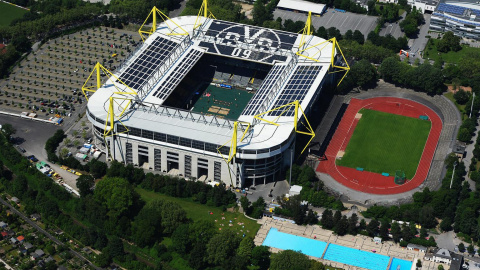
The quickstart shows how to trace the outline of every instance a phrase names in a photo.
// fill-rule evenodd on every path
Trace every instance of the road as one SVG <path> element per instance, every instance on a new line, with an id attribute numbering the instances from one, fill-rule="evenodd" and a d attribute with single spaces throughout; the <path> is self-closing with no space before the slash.
<path id="1" fill-rule="evenodd" d="M 10 210 L 17 214 L 19 216 L 23 219 L 30 225 L 43 234 L 48 238 L 57 244 L 65 247 L 64 243 L 63 243 L 46 231 L 40 227 L 34 222 L 27 217 L 7 202 L 1 198 L 0 199 L 0 203 L 10 208 Z M 70 252 L 72 255 L 77 257 L 84 261 L 88 264 L 95 269 L 99 270 L 103 269 L 96 266 L 82 255 L 79 253 L 75 251 L 70 248 L 68 248 Z"/>
<path id="2" fill-rule="evenodd" d="M 17 131 L 14 137 L 20 138 L 23 140 L 20 144 L 26 151 L 25 156 L 34 155 L 41 161 L 47 161 L 47 154 L 44 148 L 46 142 L 59 128 L 69 128 L 66 126 L 57 126 L 50 124 L 18 117 L 0 115 L 0 124 L 11 124 Z M 49 163 L 52 169 L 56 171 L 64 180 L 69 185 L 76 190 L 76 180 L 78 176 L 61 169 L 59 165 Z"/>
<path id="3" fill-rule="evenodd" d="M 410 62 L 413 63 L 417 58 L 421 60 L 422 60 L 421 54 L 422 55 L 429 38 L 425 38 L 428 34 L 429 26 L 430 24 L 431 14 L 424 14 L 425 22 L 420 28 L 418 36 L 414 39 L 410 39 L 408 43 L 410 47 L 409 51 L 412 55 L 413 52 L 415 55 L 414 57 L 410 57 Z"/>

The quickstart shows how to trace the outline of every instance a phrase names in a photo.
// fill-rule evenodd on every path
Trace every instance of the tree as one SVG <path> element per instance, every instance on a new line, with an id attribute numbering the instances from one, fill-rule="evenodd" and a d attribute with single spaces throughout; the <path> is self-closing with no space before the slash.
<path id="1" fill-rule="evenodd" d="M 389 225 L 388 222 L 384 222 L 386 221 L 382 222 L 380 227 L 379 232 L 380 237 L 384 240 L 388 240 L 389 236 L 388 238 L 389 230 L 388 232 L 389 227 L 388 229 Z"/>
<path id="2" fill-rule="evenodd" d="M 469 244 L 468 248 L 467 246 L 467 251 L 472 257 L 475 253 L 475 250 L 473 245 L 472 244 Z"/>
<path id="3" fill-rule="evenodd" d="M 357 233 L 357 228 L 358 216 L 354 213 L 353 213 L 348 220 L 348 233 L 354 235 L 358 234 Z"/>
<path id="4" fill-rule="evenodd" d="M 94 198 L 100 203 L 106 207 L 108 211 L 108 214 L 111 218 L 116 219 L 123 215 L 127 213 L 130 208 L 134 205 L 135 201 L 138 197 L 138 194 L 134 190 L 132 186 L 128 182 L 128 181 L 122 178 L 112 177 L 107 177 L 98 183 L 94 193 Z"/>
<path id="5" fill-rule="evenodd" d="M 461 128 L 458 134 L 458 140 L 464 142 L 470 142 L 472 135 L 469 131 L 469 130 L 465 128 Z"/>
<path id="6" fill-rule="evenodd" d="M 470 94 L 467 92 L 461 89 L 457 91 L 456 91 L 454 95 L 453 96 L 457 103 L 463 105 L 464 105 L 468 102 L 470 98 Z"/>
<path id="7" fill-rule="evenodd" d="M 396 78 L 398 78 L 400 72 L 400 68 L 399 61 L 397 57 L 389 57 L 385 59 L 384 59 L 380 67 L 379 68 L 379 72 L 384 80 L 388 82 L 392 82 L 396 81 Z"/>
<path id="8" fill-rule="evenodd" d="M 92 193 L 92 189 L 95 184 L 95 182 L 92 176 L 83 174 L 77 178 L 77 182 L 76 185 L 79 190 L 81 198 L 82 197 L 84 197 Z"/>
<path id="9" fill-rule="evenodd" d="M 421 268 L 422 267 L 422 263 L 420 259 L 418 259 L 416 265 L 416 267 Z"/>
<path id="10" fill-rule="evenodd" d="M 271 256 L 271 260 L 270 269 L 273 270 L 283 270 L 287 269 L 292 270 L 300 270 L 309 269 L 311 263 L 308 257 L 301 253 L 291 250 L 284 250 Z"/>
<path id="11" fill-rule="evenodd" d="M 444 270 L 444 269 L 443 265 L 439 264 L 441 265 L 438 265 L 438 270 Z"/>
<path id="12" fill-rule="evenodd" d="M 246 213 L 248 216 L 250 207 L 250 202 L 247 197 L 243 196 L 240 199 L 241 206 L 245 214 Z"/>
<path id="13" fill-rule="evenodd" d="M 1 125 L 1 130 L 7 139 L 11 139 L 11 136 L 16 133 L 16 131 L 13 127 L 12 125 L 7 123 L 8 124 L 5 124 Z"/>
<path id="14" fill-rule="evenodd" d="M 376 75 L 377 73 L 375 68 L 368 60 L 364 59 L 362 59 L 354 64 L 351 68 L 349 75 L 348 73 L 349 78 L 351 76 L 354 81 L 355 81 L 357 86 L 364 88 L 368 85 L 375 83 L 376 79 Z"/>
<path id="15" fill-rule="evenodd" d="M 331 230 L 335 224 L 333 220 L 333 215 L 332 210 L 328 209 L 325 209 L 325 211 L 323 211 L 322 218 L 320 221 L 321 224 L 324 229 Z"/>
<path id="16" fill-rule="evenodd" d="M 345 33 L 344 38 L 347 40 L 353 40 L 353 32 L 352 30 L 349 30 Z"/>
<path id="17" fill-rule="evenodd" d="M 355 30 L 353 34 L 353 40 L 354 40 L 360 44 L 362 44 L 363 45 L 365 41 L 365 37 L 364 36 L 359 30 Z"/>
<path id="18" fill-rule="evenodd" d="M 342 236 L 346 234 L 348 232 L 348 228 L 349 226 L 348 221 L 345 215 L 344 214 L 338 223 L 337 223 L 335 227 L 335 231 L 338 235 Z"/>
<path id="19" fill-rule="evenodd" d="M 461 252 L 465 252 L 466 248 L 465 250 L 465 246 L 462 241 L 458 246 L 458 250 Z"/>
<path id="20" fill-rule="evenodd" d="M 177 252 L 182 255 L 186 254 L 189 249 L 191 242 L 191 240 L 189 236 L 189 224 L 183 224 L 176 228 L 171 237 L 172 241 L 172 246 L 171 246 L 175 252 Z"/>
<path id="21" fill-rule="evenodd" d="M 253 243 L 253 238 L 249 236 L 247 236 L 242 239 L 236 252 L 237 255 L 241 257 L 245 261 L 248 263 L 250 261 L 252 254 L 253 249 L 255 246 L 254 241 Z"/>
<path id="22" fill-rule="evenodd" d="M 400 225 L 396 222 L 394 222 L 391 227 L 391 232 L 393 240 L 398 243 L 400 240 L 402 235 L 401 234 L 401 230 Z"/>
<path id="23" fill-rule="evenodd" d="M 265 246 L 255 246 L 252 251 L 251 262 L 254 266 L 258 266 L 260 270 L 266 270 L 269 268 L 270 262 L 270 254 L 269 247 Z"/>
<path id="24" fill-rule="evenodd" d="M 371 236 L 375 236 L 380 228 L 378 228 L 380 224 L 377 220 L 373 219 L 375 220 L 371 220 L 369 224 L 368 224 L 366 229 L 369 235 Z"/>
<path id="25" fill-rule="evenodd" d="M 233 231 L 229 230 L 225 230 L 220 233 L 212 237 L 208 243 L 206 247 L 206 251 L 205 258 L 209 263 L 217 265 L 221 265 L 228 262 L 230 258 L 234 256 L 235 251 L 238 246 L 240 242 L 239 238 Z"/>

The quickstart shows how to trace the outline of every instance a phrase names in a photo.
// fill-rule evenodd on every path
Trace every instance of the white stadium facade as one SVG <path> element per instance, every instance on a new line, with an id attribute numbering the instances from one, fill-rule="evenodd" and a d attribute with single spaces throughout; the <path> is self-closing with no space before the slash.
<path id="1" fill-rule="evenodd" d="M 195 16 L 183 16 L 159 22 L 156 28 L 122 65 L 88 98 L 87 116 L 93 125 L 97 144 L 103 141 L 108 158 L 147 169 L 153 172 L 172 173 L 182 177 L 210 182 L 222 182 L 231 187 L 244 187 L 279 180 L 291 162 L 297 134 L 306 128 L 313 133 L 306 119 L 326 85 L 335 85 L 346 72 L 334 73 L 334 65 L 347 67 L 334 42 L 329 42 L 315 36 L 298 34 Z M 213 98 L 213 102 L 224 102 L 200 112 L 194 108 L 197 100 L 209 94 L 204 84 L 222 89 L 248 92 L 252 97 L 236 117 L 228 115 L 228 108 L 219 108 L 226 102 L 225 107 L 238 106 L 233 95 L 230 103 Z M 294 101 L 298 103 L 275 110 Z"/>

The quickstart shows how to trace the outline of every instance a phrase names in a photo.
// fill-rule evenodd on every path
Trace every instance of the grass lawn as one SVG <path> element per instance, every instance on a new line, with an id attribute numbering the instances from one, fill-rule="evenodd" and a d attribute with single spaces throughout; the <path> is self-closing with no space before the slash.
<path id="1" fill-rule="evenodd" d="M 3 2 L 0 2 L 0 26 L 8 26 L 14 19 L 21 18 L 27 11 L 23 9 L 17 7 Z"/>
<path id="2" fill-rule="evenodd" d="M 187 212 L 187 217 L 193 220 L 208 220 L 214 222 L 217 228 L 224 230 L 229 229 L 233 230 L 242 236 L 243 232 L 247 235 L 254 237 L 260 226 L 257 222 L 249 219 L 244 216 L 243 213 L 235 212 L 234 213 L 226 211 L 224 212 L 218 207 L 209 206 L 194 202 L 192 200 L 183 198 L 177 198 L 139 188 L 135 188 L 144 201 L 148 202 L 155 199 L 161 199 L 178 203 Z M 233 226 L 229 227 L 229 221 L 232 220 Z M 244 224 L 242 225 L 238 225 L 239 222 Z M 210 211 L 214 214 L 209 214 Z M 225 219 L 221 220 L 223 216 Z"/>
<path id="3" fill-rule="evenodd" d="M 456 52 L 450 51 L 446 53 L 439 53 L 436 46 L 439 40 L 435 39 L 430 39 L 432 40 L 434 45 L 430 47 L 429 49 L 430 45 L 427 45 L 426 50 L 425 48 L 424 58 L 428 58 L 437 61 L 439 58 L 441 54 L 443 61 L 450 63 L 457 63 L 462 59 L 464 55 L 470 52 L 476 53 L 480 53 L 480 48 L 478 48 L 462 45 L 462 49 L 460 51 Z"/>
<path id="4" fill-rule="evenodd" d="M 359 111 L 362 115 L 347 146 L 345 153 L 342 159 L 337 161 L 338 165 L 354 168 L 360 167 L 367 171 L 378 173 L 386 172 L 393 176 L 396 170 L 403 170 L 409 180 L 414 176 L 420 160 L 431 126 L 430 121 L 366 109 Z"/>

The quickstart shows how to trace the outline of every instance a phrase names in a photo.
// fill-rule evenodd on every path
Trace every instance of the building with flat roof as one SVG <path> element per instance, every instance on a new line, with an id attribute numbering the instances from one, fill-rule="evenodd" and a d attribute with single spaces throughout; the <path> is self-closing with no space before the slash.
<path id="1" fill-rule="evenodd" d="M 431 17 L 430 24 L 430 30 L 433 31 L 445 32 L 452 31 L 455 35 L 466 38 L 478 40 L 480 39 L 480 3 L 477 1 L 469 0 L 457 1 L 445 0 L 438 4 L 438 5 Z"/>
<path id="2" fill-rule="evenodd" d="M 290 163 L 298 130 L 308 130 L 309 125 L 305 120 L 326 85 L 335 83 L 344 73 L 332 73 L 333 65 L 340 66 L 344 63 L 333 42 L 316 37 L 201 17 L 183 16 L 159 24 L 156 31 L 150 35 L 98 90 L 88 98 L 87 117 L 92 124 L 97 146 L 103 146 L 108 158 L 150 170 L 208 182 L 222 182 L 231 187 L 246 187 L 281 179 L 281 174 Z M 198 28 L 198 17 L 202 22 Z"/>
<path id="3" fill-rule="evenodd" d="M 324 13 L 326 11 L 327 7 L 325 4 L 315 3 L 307 1 L 299 0 L 280 0 L 278 4 L 277 3 L 277 8 L 286 10 L 297 11 L 305 13 L 312 12 L 312 14 L 315 14 L 320 15 Z"/>
<path id="4" fill-rule="evenodd" d="M 439 0 L 408 0 L 408 4 L 413 8 L 414 7 L 418 10 L 422 11 L 424 13 L 433 13 L 435 9 L 439 3 Z"/>

